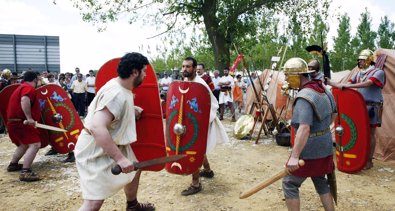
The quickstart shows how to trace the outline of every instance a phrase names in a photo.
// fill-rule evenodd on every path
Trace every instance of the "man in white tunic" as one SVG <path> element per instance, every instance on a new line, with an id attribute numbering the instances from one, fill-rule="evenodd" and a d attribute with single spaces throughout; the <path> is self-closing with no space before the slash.
<path id="1" fill-rule="evenodd" d="M 78 172 L 80 176 L 80 181 L 84 202 L 79 210 L 84 211 L 99 210 L 105 199 L 115 194 L 123 188 L 127 199 L 127 211 L 148 211 L 155 210 L 154 205 L 150 204 L 137 203 L 137 192 L 141 171 L 134 172 L 133 161 L 137 161 L 135 155 L 131 148 L 130 144 L 136 141 L 136 119 L 140 114 L 135 107 L 131 90 L 141 84 L 146 74 L 146 67 L 149 63 L 146 57 L 138 53 L 129 53 L 122 57 L 117 69 L 118 77 L 110 80 L 101 88 L 92 102 L 88 109 L 88 114 L 85 120 L 85 127 L 79 137 L 75 150 L 76 164 Z M 111 168 L 117 164 L 121 167 L 123 174 L 115 175 L 111 174 Z"/>
<path id="2" fill-rule="evenodd" d="M 213 94 L 211 90 L 205 81 L 201 77 L 197 76 L 196 72 L 197 66 L 197 62 L 193 57 L 188 57 L 184 59 L 182 66 L 182 70 L 185 81 L 196 82 L 201 84 L 205 86 L 210 94 L 211 102 L 208 133 L 207 140 L 206 154 L 212 151 L 217 143 L 225 143 L 230 141 L 222 124 L 216 115 L 216 112 L 219 106 L 217 100 Z M 204 169 L 199 172 L 199 170 L 192 174 L 192 183 L 187 189 L 183 190 L 181 194 L 185 196 L 195 194 L 201 191 L 202 187 L 199 177 L 201 176 L 211 178 L 214 176 L 214 172 L 211 169 L 206 155 L 204 158 L 203 165 Z"/>
<path id="3" fill-rule="evenodd" d="M 232 116 L 232 121 L 235 122 L 236 120 L 235 116 L 235 112 L 233 104 L 232 94 L 231 91 L 234 86 L 234 79 L 233 77 L 229 75 L 229 68 L 225 68 L 224 71 L 224 76 L 221 77 L 219 81 L 220 91 L 219 97 L 220 115 L 220 120 L 223 120 L 224 110 L 225 112 L 225 106 L 227 106 L 230 108 Z"/>

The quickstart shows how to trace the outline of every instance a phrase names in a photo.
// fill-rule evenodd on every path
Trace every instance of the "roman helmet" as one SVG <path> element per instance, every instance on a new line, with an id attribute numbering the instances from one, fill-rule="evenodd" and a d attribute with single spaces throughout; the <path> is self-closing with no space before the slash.
<path id="1" fill-rule="evenodd" d="M 12 74 L 11 70 L 7 69 L 4 69 L 1 74 L 1 77 L 4 79 L 9 80 L 10 79 Z"/>
<path id="2" fill-rule="evenodd" d="M 372 51 L 369 49 L 365 49 L 361 51 L 358 57 L 358 60 L 365 60 L 365 65 L 364 69 L 365 68 L 369 67 L 372 63 L 373 62 L 375 62 L 375 57 L 373 51 Z"/>
<path id="3" fill-rule="evenodd" d="M 308 64 L 308 68 L 312 70 L 314 70 L 318 72 L 320 69 L 320 62 L 316 59 L 311 60 Z"/>
<path id="4" fill-rule="evenodd" d="M 290 89 L 299 89 L 300 85 L 300 75 L 315 72 L 315 70 L 309 70 L 308 67 L 307 63 L 303 59 L 296 57 L 295 57 L 286 61 L 283 67 L 284 71 L 284 73 L 287 77 L 288 87 Z"/>

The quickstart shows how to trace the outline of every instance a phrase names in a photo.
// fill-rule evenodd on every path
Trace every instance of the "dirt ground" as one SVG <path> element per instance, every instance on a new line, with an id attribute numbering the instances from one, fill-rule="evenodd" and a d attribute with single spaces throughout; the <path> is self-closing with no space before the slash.
<path id="1" fill-rule="evenodd" d="M 211 166 L 215 173 L 214 179 L 202 179 L 203 191 L 195 195 L 184 197 L 179 193 L 191 183 L 191 176 L 183 176 L 170 174 L 163 170 L 159 172 L 143 172 L 141 179 L 138 197 L 139 201 L 155 203 L 158 211 L 177 211 L 181 210 L 194 211 L 243 211 L 286 210 L 280 180 L 265 189 L 243 200 L 239 199 L 239 194 L 266 179 L 281 171 L 289 153 L 289 148 L 277 145 L 271 138 L 261 139 L 257 145 L 252 141 L 237 140 L 232 136 L 233 124 L 225 119 L 223 122 L 231 139 L 230 143 L 217 146 L 213 153 L 208 155 Z M 74 163 L 62 163 L 66 155 L 48 156 L 43 156 L 50 148 L 41 149 L 33 165 L 33 170 L 42 177 L 41 181 L 31 183 L 19 182 L 18 173 L 8 173 L 6 169 L 15 147 L 6 136 L 0 139 L 0 197 L 1 205 L 0 209 L 5 211 L 30 210 L 44 211 L 77 210 L 82 202 L 78 175 Z M 347 174 L 337 171 L 338 191 L 338 201 L 337 210 L 354 210 L 385 211 L 395 210 L 395 188 L 394 165 L 375 160 L 375 166 L 370 170 L 354 174 Z M 308 179 L 301 188 L 301 210 L 324 210 L 314 190 L 312 182 Z M 105 201 L 102 210 L 112 211 L 125 209 L 125 198 L 122 191 Z"/>

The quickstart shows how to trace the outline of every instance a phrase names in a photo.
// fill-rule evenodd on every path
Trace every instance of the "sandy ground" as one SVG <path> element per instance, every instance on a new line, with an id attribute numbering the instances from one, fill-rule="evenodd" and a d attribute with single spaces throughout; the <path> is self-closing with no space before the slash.
<path id="1" fill-rule="evenodd" d="M 223 121 L 231 140 L 230 144 L 218 145 L 212 154 L 208 156 L 212 168 L 215 172 L 215 177 L 211 179 L 202 179 L 203 189 L 201 193 L 187 197 L 181 196 L 180 192 L 190 184 L 192 176 L 182 176 L 170 174 L 163 170 L 159 172 L 143 172 L 141 180 L 138 199 L 143 202 L 148 201 L 154 203 L 159 211 L 176 211 L 180 210 L 195 211 L 249 211 L 272 210 L 286 210 L 280 181 L 279 181 L 246 199 L 239 199 L 239 194 L 260 182 L 269 178 L 281 170 L 289 152 L 289 148 L 278 146 L 271 138 L 261 139 L 257 146 L 254 141 L 235 140 L 232 135 L 233 126 L 229 120 Z M 8 137 L 0 138 L 0 197 L 1 205 L 0 210 L 10 211 L 23 210 L 51 211 L 64 210 L 77 210 L 82 202 L 78 175 L 74 163 L 62 163 L 66 155 L 43 156 L 49 148 L 41 149 L 33 165 L 33 170 L 41 176 L 43 180 L 31 183 L 19 182 L 18 173 L 10 173 L 5 171 L 15 147 L 10 142 Z M 395 210 L 395 188 L 394 165 L 375 160 L 375 165 L 371 170 L 353 174 L 347 174 L 337 171 L 338 191 L 338 203 L 337 210 L 370 210 L 385 211 Z M 314 190 L 312 182 L 308 179 L 301 189 L 301 210 L 323 210 L 319 199 Z M 102 209 L 112 211 L 125 209 L 125 200 L 122 191 L 106 200 Z"/>

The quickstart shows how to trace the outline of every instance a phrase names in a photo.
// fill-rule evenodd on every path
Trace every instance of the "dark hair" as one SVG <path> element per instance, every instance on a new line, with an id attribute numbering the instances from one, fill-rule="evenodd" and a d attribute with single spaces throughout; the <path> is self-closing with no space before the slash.
<path id="1" fill-rule="evenodd" d="M 237 74 L 236 78 L 240 78 L 243 77 L 239 74 Z"/>
<path id="2" fill-rule="evenodd" d="M 38 76 L 37 72 L 31 71 L 26 71 L 23 76 L 23 80 L 26 82 L 31 82 L 37 78 Z"/>
<path id="3" fill-rule="evenodd" d="M 225 67 L 224 70 L 228 70 L 229 71 L 230 70 L 229 67 Z"/>
<path id="4" fill-rule="evenodd" d="M 133 53 L 128 53 L 122 57 L 117 69 L 118 76 L 123 79 L 128 79 L 133 72 L 136 69 L 140 75 L 141 71 L 145 65 L 148 65 L 149 63 L 148 59 L 140 53 L 132 52 Z"/>
<path id="5" fill-rule="evenodd" d="M 201 65 L 204 70 L 205 67 L 203 63 L 202 63 L 197 64 L 200 65 Z"/>
<path id="6" fill-rule="evenodd" d="M 195 58 L 191 57 L 187 57 L 183 60 L 186 61 L 192 61 L 192 66 L 193 68 L 197 67 L 197 62 Z"/>

